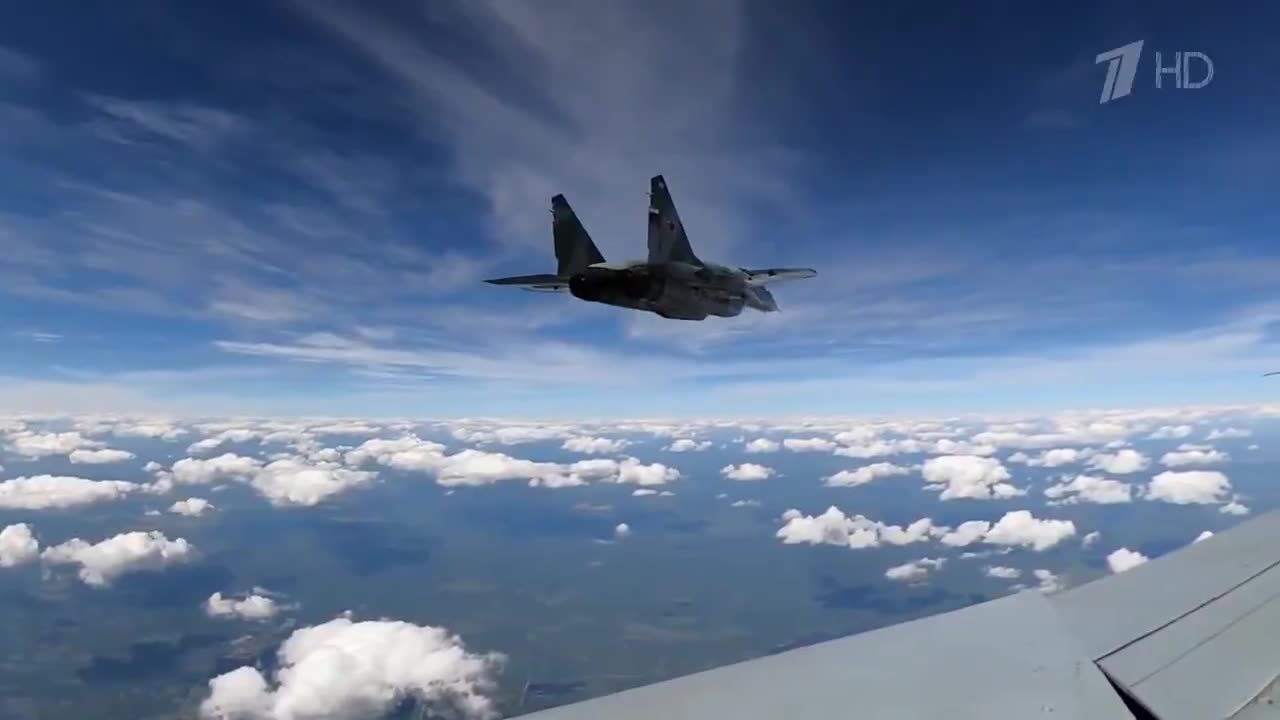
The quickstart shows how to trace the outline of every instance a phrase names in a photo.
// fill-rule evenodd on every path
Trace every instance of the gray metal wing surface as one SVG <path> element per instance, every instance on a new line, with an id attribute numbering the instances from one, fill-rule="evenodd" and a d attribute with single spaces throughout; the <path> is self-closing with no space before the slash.
<path id="1" fill-rule="evenodd" d="M 1280 708 L 1273 704 L 1280 664 L 1280 512 L 1273 512 L 1124 572 L 1053 595 L 1027 591 L 955 611 L 522 716 L 528 720 L 650 720 L 754 720 L 801 718 L 1013 718 L 1183 720 L 1280 718 Z"/>

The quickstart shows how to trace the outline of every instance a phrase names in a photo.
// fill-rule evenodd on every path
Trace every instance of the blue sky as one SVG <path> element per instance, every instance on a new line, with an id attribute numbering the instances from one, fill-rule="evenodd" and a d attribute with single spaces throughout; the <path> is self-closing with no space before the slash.
<path id="1" fill-rule="evenodd" d="M 0 405 L 20 411 L 559 416 L 908 413 L 1262 401 L 1275 391 L 1257 376 L 1275 367 L 1276 271 L 1276 62 L 1265 13 L 1166 3 L 1080 3 L 1058 9 L 860 9 L 834 1 L 785 9 L 767 2 L 621 4 L 552 2 L 382 3 L 377 11 L 348 3 L 219 3 L 172 12 L 149 3 L 45 3 L 0 26 L 0 338 Z M 689 323 L 484 285 L 481 278 L 551 269 L 549 196 L 565 192 L 608 259 L 642 256 L 646 179 L 664 173 L 699 254 L 728 264 L 817 266 L 819 278 L 778 288 L 782 313 Z M 1154 51 L 1199 50 L 1215 62 L 1213 83 L 1197 91 L 1154 88 Z M 1095 54 L 1140 39 L 1147 41 L 1131 96 L 1098 104 L 1105 71 Z"/>

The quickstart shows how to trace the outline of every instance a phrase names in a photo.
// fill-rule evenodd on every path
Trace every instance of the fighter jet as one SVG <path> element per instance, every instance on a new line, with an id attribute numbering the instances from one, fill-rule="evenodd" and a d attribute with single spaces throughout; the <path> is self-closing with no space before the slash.
<path id="1" fill-rule="evenodd" d="M 665 318 L 700 321 L 711 315 L 730 318 L 739 315 L 745 307 L 764 312 L 778 311 L 778 305 L 765 285 L 778 280 L 815 277 L 816 270 L 805 268 L 780 268 L 750 269 L 729 267 L 700 260 L 694 253 L 662 174 L 651 179 L 648 227 L 648 260 L 607 263 L 562 193 L 552 198 L 553 236 L 558 267 L 556 273 L 489 279 L 489 284 L 518 286 L 529 291 L 567 292 L 581 300 L 652 312 Z"/>

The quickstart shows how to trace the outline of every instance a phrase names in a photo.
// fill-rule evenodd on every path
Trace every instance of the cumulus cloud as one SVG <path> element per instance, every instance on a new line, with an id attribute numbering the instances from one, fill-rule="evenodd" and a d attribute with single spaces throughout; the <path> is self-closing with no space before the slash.
<path id="1" fill-rule="evenodd" d="M 678 470 L 659 463 L 645 464 L 635 458 L 629 457 L 618 463 L 616 473 L 611 481 L 624 484 L 634 484 L 643 486 L 664 485 L 678 479 L 681 475 Z"/>
<path id="2" fill-rule="evenodd" d="M 912 438 L 899 438 L 889 440 L 879 439 L 868 442 L 858 443 L 836 448 L 833 453 L 840 456 L 863 459 L 908 453 L 918 453 L 933 452 L 937 450 L 936 444 L 928 444 Z"/>
<path id="3" fill-rule="evenodd" d="M 0 509 L 37 510 L 67 508 L 117 500 L 130 493 L 143 489 L 143 485 L 122 481 L 97 481 L 71 476 L 38 475 L 29 477 L 20 477 L 0 482 Z"/>
<path id="4" fill-rule="evenodd" d="M 763 504 L 760 501 L 752 499 L 739 499 L 730 503 L 730 506 L 735 508 L 748 507 L 759 507 Z"/>
<path id="5" fill-rule="evenodd" d="M 981 540 L 991 528 L 991 523 L 987 521 L 972 520 L 963 522 L 959 525 L 945 533 L 940 539 L 943 544 L 955 547 L 966 547 Z"/>
<path id="6" fill-rule="evenodd" d="M 1082 547 L 1089 547 L 1096 543 L 1100 538 L 1102 534 L 1098 531 L 1093 531 L 1083 536 L 1081 543 Z"/>
<path id="7" fill-rule="evenodd" d="M 197 517 L 202 516 L 208 510 L 213 509 L 213 505 L 205 499 L 197 497 L 193 497 L 185 500 L 178 501 L 174 503 L 168 508 L 169 512 L 192 517 Z"/>
<path id="8" fill-rule="evenodd" d="M 880 462 L 864 466 L 851 471 L 843 470 L 825 479 L 825 485 L 832 487 L 852 487 L 869 483 L 877 479 L 908 474 L 910 469 L 887 462 Z"/>
<path id="9" fill-rule="evenodd" d="M 1000 566 L 987 566 L 984 570 L 984 574 L 989 577 L 1003 579 L 1016 579 L 1021 576 L 1022 571 L 1016 568 Z"/>
<path id="10" fill-rule="evenodd" d="M 187 452 L 193 454 L 202 454 L 213 451 L 228 443 L 244 443 L 258 437 L 260 433 L 252 429 L 246 428 L 230 428 L 222 431 L 217 434 L 198 441 L 188 446 Z M 277 433 L 275 437 L 280 437 Z M 299 437 L 295 439 L 303 439 Z"/>
<path id="11" fill-rule="evenodd" d="M 1083 462 L 1094 455 L 1095 451 L 1090 448 L 1054 448 L 1042 452 L 1036 456 L 1029 456 L 1025 453 L 1016 453 L 1008 459 L 1013 462 L 1022 462 L 1030 466 L 1053 468 Z"/>
<path id="12" fill-rule="evenodd" d="M 945 562 L 945 558 L 922 558 L 897 566 L 891 567 L 884 573 L 886 578 L 896 581 L 905 582 L 919 582 L 926 578 L 930 571 L 940 568 Z"/>
<path id="13" fill-rule="evenodd" d="M 5 527 L 0 533 L 0 568 L 13 567 L 31 562 L 39 557 L 39 543 L 29 526 L 24 523 L 17 523 Z"/>
<path id="14" fill-rule="evenodd" d="M 1043 593 L 1053 593 L 1062 589 L 1063 585 L 1059 577 L 1047 569 L 1036 569 L 1032 572 L 1038 582 L 1038 590 Z"/>
<path id="15" fill-rule="evenodd" d="M 601 454 L 618 453 L 629 445 L 628 440 L 602 437 L 574 436 L 564 441 L 562 448 L 566 450 L 587 454 Z"/>
<path id="16" fill-rule="evenodd" d="M 619 523 L 615 528 L 614 533 L 616 538 L 623 539 L 630 536 L 632 532 L 631 529 L 627 523 Z"/>
<path id="17" fill-rule="evenodd" d="M 275 617 L 281 609 L 279 604 L 271 597 L 254 593 L 249 594 L 242 599 L 225 597 L 219 592 L 215 592 L 207 600 L 204 605 L 204 610 L 209 617 L 216 618 L 234 618 L 253 621 L 264 621 Z"/>
<path id="18" fill-rule="evenodd" d="M 308 432 L 323 435 L 370 435 L 380 432 L 381 428 L 366 421 L 348 420 L 342 421 L 325 423 L 308 427 Z"/>
<path id="19" fill-rule="evenodd" d="M 339 617 L 326 623 L 294 631 L 278 650 L 278 667 L 270 680 L 254 667 L 245 666 L 211 679 L 209 696 L 199 707 L 202 717 L 220 720 L 295 720 L 299 718 L 325 718 L 329 720 L 356 720 L 384 716 L 408 697 L 429 710 L 451 712 L 472 720 L 489 720 L 499 715 L 491 694 L 497 690 L 496 675 L 505 658 L 497 653 L 478 654 L 468 651 L 460 638 L 441 628 L 388 620 L 357 622 Z"/>
<path id="20" fill-rule="evenodd" d="M 786 544 L 831 544 L 857 549 L 876 547 L 882 543 L 894 545 L 907 545 L 941 536 L 948 529 L 935 526 L 930 518 L 922 518 L 905 527 L 890 525 L 871 520 L 861 515 L 847 516 L 835 506 L 831 506 L 823 513 L 817 516 L 807 516 L 795 509 L 789 509 L 780 517 L 785 524 L 775 534 Z"/>
<path id="21" fill-rule="evenodd" d="M 133 459 L 136 455 L 127 451 L 116 449 L 99 449 L 95 450 L 85 449 L 76 449 L 67 456 L 72 464 L 107 464 L 121 462 Z"/>
<path id="22" fill-rule="evenodd" d="M 469 449 L 451 455 L 446 454 L 444 445 L 410 436 L 397 439 L 372 439 L 345 454 L 347 465 L 357 466 L 371 461 L 397 470 L 435 474 L 437 484 L 445 486 L 480 486 L 508 480 L 526 480 L 532 485 L 547 487 L 571 487 L 585 484 L 593 480 L 648 486 L 665 484 L 680 478 L 680 471 L 659 463 L 645 464 L 632 456 L 621 460 L 603 458 L 583 460 L 570 464 L 539 462 L 516 458 L 500 453 Z"/>
<path id="23" fill-rule="evenodd" d="M 750 453 L 769 453 L 778 451 L 781 447 L 779 442 L 766 438 L 757 438 L 745 444 L 745 452 Z"/>
<path id="24" fill-rule="evenodd" d="M 1146 495 L 1147 499 L 1177 504 L 1213 504 L 1225 501 L 1225 496 L 1231 491 L 1231 485 L 1226 475 L 1217 471 L 1187 471 L 1183 472 L 1165 471 L 1153 477 L 1148 486 Z"/>
<path id="25" fill-rule="evenodd" d="M 691 452 L 704 451 L 711 447 L 711 441 L 699 441 L 688 438 L 678 438 L 666 449 L 671 452 Z M 754 452 L 748 448 L 747 452 Z"/>
<path id="26" fill-rule="evenodd" d="M 1036 519 L 1028 509 L 1006 512 L 995 524 L 982 520 L 967 521 L 941 536 L 941 543 L 955 547 L 965 547 L 978 541 L 995 545 L 1028 547 L 1036 551 L 1044 551 L 1056 545 L 1063 540 L 1074 535 L 1076 531 L 1074 523 L 1068 520 Z"/>
<path id="27" fill-rule="evenodd" d="M 174 482 L 181 484 L 208 484 L 230 479 L 243 480 L 252 476 L 261 468 L 261 462 L 254 458 L 229 453 L 225 453 L 217 457 L 205 459 L 185 458 L 175 462 L 168 474 Z"/>
<path id="28" fill-rule="evenodd" d="M 1119 475 L 1136 473 L 1146 469 L 1150 464 L 1150 459 L 1136 450 L 1130 449 L 1121 449 L 1114 453 L 1101 453 L 1094 456 L 1090 462 L 1090 467 L 1101 470 L 1106 473 Z"/>
<path id="29" fill-rule="evenodd" d="M 825 438 L 812 437 L 810 438 L 787 438 L 782 441 L 782 446 L 786 449 L 795 452 L 832 452 L 837 448 L 837 444 L 833 441 Z"/>
<path id="30" fill-rule="evenodd" d="M 273 461 L 255 473 L 249 481 L 250 485 L 275 506 L 314 506 L 339 493 L 371 484 L 377 477 L 377 472 L 353 470 L 331 462 L 313 462 L 296 458 L 284 458 Z"/>
<path id="31" fill-rule="evenodd" d="M 1139 552 L 1131 550 L 1127 548 L 1120 548 L 1107 555 L 1106 560 L 1109 568 L 1112 573 L 1117 573 L 1126 571 L 1146 562 L 1150 559 Z"/>
<path id="32" fill-rule="evenodd" d="M 1115 480 L 1095 476 L 1079 475 L 1069 482 L 1064 482 L 1045 488 L 1044 492 L 1045 496 L 1060 503 L 1069 504 L 1080 502 L 1099 504 L 1109 504 L 1126 503 L 1132 500 L 1132 485 Z"/>
<path id="33" fill-rule="evenodd" d="M 1148 437 L 1151 439 L 1180 439 L 1188 437 L 1194 430 L 1190 425 L 1178 425 L 1176 426 L 1163 426 L 1159 428 Z"/>
<path id="34" fill-rule="evenodd" d="M 578 428 L 570 426 L 533 425 L 512 425 L 480 429 L 464 428 L 457 428 L 451 431 L 451 435 L 456 439 L 472 443 L 483 444 L 515 445 L 564 438 L 576 432 Z"/>
<path id="35" fill-rule="evenodd" d="M 1021 449 L 1025 450 L 1051 448 L 1056 446 L 1105 444 L 1110 442 L 1124 440 L 1132 434 L 1133 429 L 1124 423 L 1111 420 L 1085 420 L 1066 418 L 1053 420 L 1051 428 L 1043 432 L 1027 432 L 1022 427 L 993 428 L 973 436 L 972 441 L 999 447 Z"/>
<path id="36" fill-rule="evenodd" d="M 940 500 L 948 500 L 964 498 L 975 499 L 998 499 L 1009 498 L 1025 494 L 1025 490 L 1021 490 L 1006 482 L 1011 476 L 998 459 L 971 455 L 933 457 L 924 463 L 922 473 L 929 489 L 940 490 Z"/>
<path id="37" fill-rule="evenodd" d="M 273 460 L 264 465 L 259 459 L 227 453 L 211 458 L 185 458 L 175 463 L 170 471 L 161 473 L 157 484 L 208 484 L 229 480 L 246 483 L 275 506 L 314 506 L 342 492 L 371 484 L 378 477 L 376 472 L 351 469 L 343 466 L 341 453 L 332 449 L 319 449 L 307 456 L 275 455 Z"/>
<path id="38" fill-rule="evenodd" d="M 104 443 L 89 439 L 77 432 L 65 432 L 39 433 L 31 431 L 22 431 L 9 435 L 7 446 L 11 452 L 28 458 L 37 459 L 57 455 L 68 455 L 77 450 L 102 448 Z"/>
<path id="39" fill-rule="evenodd" d="M 987 456 L 995 454 L 998 450 L 994 445 L 975 443 L 964 440 L 955 440 L 948 438 L 936 439 L 927 451 L 934 454 L 949 455 L 970 455 Z"/>
<path id="40" fill-rule="evenodd" d="M 1207 440 L 1228 439 L 1235 439 L 1246 438 L 1252 436 L 1252 431 L 1244 428 L 1226 427 L 1228 428 L 1214 429 L 1210 431 L 1207 436 Z"/>
<path id="41" fill-rule="evenodd" d="M 110 431 L 113 435 L 125 437 L 134 437 L 154 439 L 174 440 L 185 435 L 190 432 L 175 422 L 166 420 L 145 420 L 134 422 L 122 422 L 115 425 Z"/>
<path id="42" fill-rule="evenodd" d="M 93 587 L 107 587 L 121 576 L 128 573 L 162 569 L 171 565 L 189 561 L 194 555 L 194 547 L 184 539 L 169 540 L 163 533 L 157 531 L 147 532 L 135 531 L 117 535 L 94 544 L 78 538 L 45 549 L 40 557 L 49 564 L 75 564 L 80 566 L 79 577 L 86 584 Z"/>
<path id="43" fill-rule="evenodd" d="M 755 481 L 764 480 L 775 474 L 773 469 L 759 464 L 751 463 L 743 463 L 739 465 L 728 464 L 720 470 L 721 474 L 730 479 L 740 481 Z"/>
<path id="44" fill-rule="evenodd" d="M 1233 500 L 1220 508 L 1219 511 L 1225 514 L 1238 515 L 1244 515 L 1250 512 L 1249 508 L 1237 500 L 1233 499 Z"/>
<path id="45" fill-rule="evenodd" d="M 1074 523 L 1070 520 L 1036 519 L 1029 510 L 1019 510 L 1006 513 L 984 536 L 984 542 L 991 544 L 1029 547 L 1036 551 L 1047 550 L 1065 539 L 1074 535 L 1076 531 Z"/>
<path id="46" fill-rule="evenodd" d="M 1230 458 L 1227 454 L 1214 449 L 1188 446 L 1182 446 L 1177 450 L 1165 453 L 1160 460 L 1162 464 L 1168 467 L 1201 466 L 1227 462 Z"/>
<path id="47" fill-rule="evenodd" d="M 1198 534 L 1196 538 L 1194 538 L 1192 542 L 1193 544 L 1201 542 L 1210 538 L 1214 536 L 1214 532 L 1206 530 Z"/>

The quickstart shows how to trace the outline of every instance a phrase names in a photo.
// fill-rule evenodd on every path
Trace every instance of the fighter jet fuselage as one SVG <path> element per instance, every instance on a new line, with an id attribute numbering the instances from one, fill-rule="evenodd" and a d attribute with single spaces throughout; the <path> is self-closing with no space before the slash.
<path id="1" fill-rule="evenodd" d="M 767 289 L 749 284 L 743 271 L 716 264 L 705 264 L 700 267 L 678 262 L 656 264 L 638 262 L 616 265 L 607 263 L 592 266 L 568 278 L 569 292 L 578 299 L 651 312 L 670 319 L 701 320 L 708 316 L 731 317 L 739 315 L 746 306 L 766 313 L 777 310 L 777 304 Z"/>
<path id="2" fill-rule="evenodd" d="M 702 261 L 694 254 L 662 175 L 651 179 L 648 237 L 649 260 L 607 263 L 563 195 L 552 197 L 553 235 L 558 266 L 557 273 L 500 278 L 486 281 L 493 284 L 518 286 L 530 291 L 569 292 L 573 297 L 586 301 L 651 312 L 670 319 L 703 320 L 709 316 L 735 317 L 746 307 L 763 312 L 778 311 L 778 305 L 764 283 L 782 279 L 814 277 L 816 271 L 805 268 L 779 268 L 751 270 Z"/>

